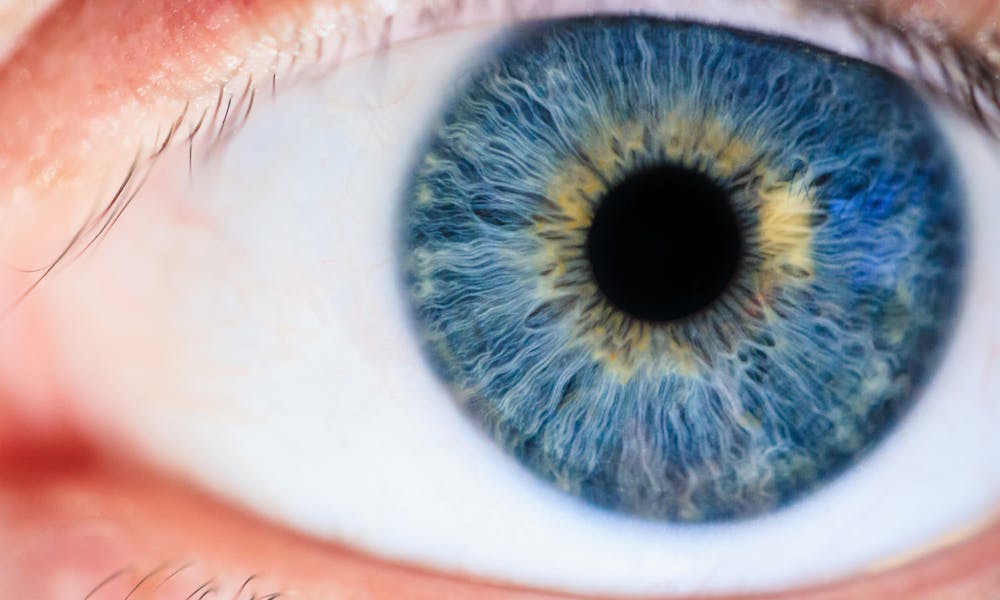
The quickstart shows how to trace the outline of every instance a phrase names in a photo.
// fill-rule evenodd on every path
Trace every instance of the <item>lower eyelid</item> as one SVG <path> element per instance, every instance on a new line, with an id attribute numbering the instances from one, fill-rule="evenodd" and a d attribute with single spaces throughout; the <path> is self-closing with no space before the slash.
<path id="1" fill-rule="evenodd" d="M 27 427 L 15 413 L 5 413 L 0 438 L 0 531 L 5 539 L 0 555 L 0 580 L 11 597 L 59 598 L 80 597 L 110 575 L 121 572 L 95 599 L 124 597 L 145 575 L 170 571 L 193 561 L 193 566 L 171 584 L 192 589 L 209 580 L 231 594 L 252 574 L 260 595 L 289 591 L 306 598 L 332 593 L 348 597 L 355 593 L 374 598 L 445 597 L 459 599 L 543 599 L 555 596 L 394 564 L 291 532 L 234 509 L 144 465 L 119 462 L 132 454 L 128 448 L 113 448 L 114 436 L 93 426 L 89 435 L 74 435 L 72 426 Z M 858 579 L 802 591 L 742 597 L 733 600 L 769 600 L 903 597 L 914 600 L 945 597 L 988 598 L 1000 587 L 1000 514 L 993 522 L 929 556 Z M 81 590 L 40 595 L 40 582 L 58 581 L 63 569 Z M 3 389 L 1 408 L 13 407 L 9 389 Z M 71 414 L 73 402 L 49 404 Z M 191 590 L 180 592 L 162 598 L 184 598 Z"/>
<path id="2" fill-rule="evenodd" d="M 250 587 L 256 594 L 285 593 L 305 598 L 320 594 L 348 597 L 358 593 L 371 598 L 433 597 L 524 600 L 564 597 L 491 583 L 477 582 L 388 563 L 339 547 L 308 540 L 232 510 L 166 477 L 129 466 L 106 468 L 95 462 L 78 468 L 56 469 L 41 476 L 5 471 L 0 494 L 0 529 L 6 533 L 5 550 L 0 556 L 0 579 L 11 597 L 83 597 L 103 580 L 108 580 L 92 598 L 119 598 L 143 581 L 146 593 L 172 575 L 160 592 L 163 598 L 181 597 L 208 581 L 220 594 L 233 593 L 253 574 Z M 1000 553 L 1000 519 L 966 541 L 903 567 L 849 582 L 795 592 L 736 598 L 732 600 L 814 599 L 903 597 L 914 600 L 946 597 L 989 598 L 1000 583 L 1000 568 L 993 559 Z M 39 596 L 42 581 L 62 586 L 53 595 Z"/>

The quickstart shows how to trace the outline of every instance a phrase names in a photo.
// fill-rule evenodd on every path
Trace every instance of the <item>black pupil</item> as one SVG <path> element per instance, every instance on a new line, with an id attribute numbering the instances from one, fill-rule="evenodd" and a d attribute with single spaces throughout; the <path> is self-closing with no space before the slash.
<path id="1" fill-rule="evenodd" d="M 703 174 L 676 166 L 659 166 L 634 173 L 612 188 L 599 203 L 587 238 L 587 252 L 598 286 L 615 306 L 637 318 L 652 321 L 669 321 L 692 315 L 707 307 L 723 293 L 737 270 L 742 248 L 742 235 L 727 193 Z"/>

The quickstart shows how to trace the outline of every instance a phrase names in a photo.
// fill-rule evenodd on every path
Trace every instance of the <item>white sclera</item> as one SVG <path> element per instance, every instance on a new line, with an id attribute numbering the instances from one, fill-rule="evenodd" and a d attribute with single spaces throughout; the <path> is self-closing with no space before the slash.
<path id="1" fill-rule="evenodd" d="M 935 380 L 899 428 L 864 462 L 801 502 L 764 518 L 731 524 L 689 526 L 644 522 L 589 507 L 528 474 L 467 422 L 425 363 L 405 313 L 395 258 L 398 202 L 411 162 L 455 75 L 493 38 L 496 27 L 478 27 L 411 42 L 383 56 L 347 62 L 317 83 L 304 83 L 261 105 L 221 155 L 187 173 L 186 148 L 166 158 L 143 193 L 102 246 L 52 279 L 34 301 L 44 304 L 63 373 L 88 416 L 122 435 L 150 460 L 235 503 L 320 538 L 338 540 L 384 556 L 447 570 L 566 590 L 602 593 L 675 593 L 768 590 L 846 575 L 912 551 L 983 517 L 1000 502 L 1000 369 L 995 354 L 1000 338 L 1000 260 L 1000 203 L 990 196 L 1000 185 L 996 148 L 967 121 L 943 115 L 971 187 L 972 254 L 969 289 L 954 340 Z"/>

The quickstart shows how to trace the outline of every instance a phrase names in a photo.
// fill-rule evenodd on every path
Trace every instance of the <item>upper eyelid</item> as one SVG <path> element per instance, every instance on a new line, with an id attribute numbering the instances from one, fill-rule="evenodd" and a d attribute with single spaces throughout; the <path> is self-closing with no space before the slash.
<path id="1" fill-rule="evenodd" d="M 81 197 L 95 204 L 73 238 L 73 243 L 104 233 L 131 200 L 156 157 L 170 144 L 208 139 L 210 144 L 244 120 L 262 87 L 274 94 L 277 74 L 288 75 L 313 67 L 326 68 L 351 55 L 342 51 L 353 14 L 368 17 L 361 44 L 376 50 L 390 38 L 405 39 L 460 24 L 466 15 L 447 2 L 414 30 L 399 35 L 399 26 L 376 0 L 224 0 L 207 4 L 156 0 L 140 3 L 123 0 L 70 0 L 47 14 L 9 61 L 0 68 L 0 122 L 7 124 L 0 142 L 0 191 L 21 189 L 20 197 L 35 201 L 46 196 Z M 810 11 L 834 11 L 847 18 L 875 49 L 886 40 L 927 60 L 922 66 L 931 70 L 927 88 L 950 98 L 989 129 L 1000 123 L 1000 35 L 995 27 L 972 34 L 969 29 L 950 29 L 932 19 L 948 17 L 957 22 L 958 11 L 926 15 L 921 2 L 870 2 L 866 3 L 790 0 Z M 1 194 L 0 209 L 15 195 Z M 128 132 L 107 137 L 107 129 Z M 894 17 L 909 25 L 896 28 Z"/>
<path id="2" fill-rule="evenodd" d="M 156 43 L 174 40 L 172 51 L 185 54 L 192 61 L 213 62 L 209 52 L 230 49 L 225 61 L 215 56 L 216 62 L 229 63 L 229 74 L 224 65 L 191 70 L 187 73 L 172 71 L 165 76 L 199 76 L 222 85 L 251 69 L 231 64 L 237 58 L 245 62 L 255 53 L 260 54 L 261 44 L 270 45 L 276 61 L 281 56 L 294 58 L 308 52 L 302 38 L 311 37 L 313 45 L 343 25 L 344 8 L 351 7 L 360 14 L 380 5 L 377 0 L 281 0 L 277 2 L 237 2 L 233 0 L 215 3 L 209 8 L 196 9 L 166 0 L 155 3 L 141 3 L 139 10 L 124 8 L 130 3 L 119 0 L 89 3 L 91 12 L 104 12 L 100 20 L 91 19 L 84 38 L 78 35 L 85 25 L 78 20 L 58 22 L 59 13 L 72 9 L 73 4 L 86 7 L 86 2 L 62 2 L 45 21 L 54 21 L 62 37 L 73 37 L 75 27 L 78 39 L 98 39 L 103 47 L 120 46 L 119 50 L 135 52 L 142 46 L 135 39 L 135 33 L 147 31 L 160 36 Z M 965 64 L 971 63 L 995 73 L 1000 69 L 1000 23 L 977 30 L 972 25 L 993 22 L 988 17 L 1000 14 L 1000 4 L 991 0 L 969 1 L 962 5 L 968 10 L 934 10 L 941 4 L 915 1 L 831 2 L 827 0 L 797 0 L 810 10 L 833 10 L 857 22 L 875 26 L 868 31 L 883 36 L 903 31 L 893 24 L 906 24 L 907 39 L 929 48 L 949 49 Z M 240 49 L 236 40 L 220 44 L 215 43 L 227 26 L 241 22 L 259 28 L 256 35 L 243 36 L 250 47 Z M 137 84 L 153 87 L 164 84 L 162 74 L 133 72 L 130 78 Z M 198 95 L 193 82 L 183 83 L 175 79 L 170 83 L 179 97 L 185 87 L 194 96 Z M 40 35 L 53 33 L 44 23 L 22 45 L 29 48 Z M 148 53 L 165 58 L 171 47 L 147 47 Z M 102 79 L 114 71 L 96 64 L 94 75 Z M 52 49 L 45 56 L 49 66 L 61 60 Z M 16 55 L 13 63 L 0 70 L 0 75 L 19 66 Z M 212 44 L 206 44 L 199 32 L 211 31 Z M 82 53 L 65 50 L 60 53 L 67 60 Z M 284 23 L 272 16 L 283 11 L 288 15 Z M 5 77 L 0 83 L 0 92 L 17 93 L 18 89 L 2 90 Z M 159 27 L 144 27 L 142 21 L 159 23 Z M 146 61 L 150 71 L 157 69 L 156 61 Z M 432 5 L 440 11 L 440 4 L 427 2 L 428 11 Z M 91 48 L 77 48 L 85 54 L 93 53 Z M 294 36 L 288 36 L 288 27 L 294 28 Z M 110 52 L 99 58 L 107 58 L 116 54 Z M 451 18 L 445 9 L 444 20 Z M 182 98 L 189 103 L 197 98 Z"/>
<path id="3" fill-rule="evenodd" d="M 239 49 L 237 41 L 230 39 L 231 48 L 224 61 L 215 56 L 215 68 L 189 69 L 188 73 L 177 72 L 176 62 L 166 76 L 176 78 L 167 82 L 161 73 L 132 72 L 131 81 L 139 86 L 155 88 L 167 83 L 177 97 L 190 104 L 198 99 L 197 82 L 180 82 L 176 77 L 202 77 L 208 84 L 212 79 L 220 88 L 255 69 L 246 65 L 255 53 L 260 56 L 261 45 L 268 45 L 277 69 L 282 56 L 292 60 L 310 53 L 306 46 L 320 44 L 311 51 L 320 54 L 325 36 L 343 26 L 343 8 L 351 6 L 360 13 L 378 5 L 377 0 L 291 0 L 241 3 L 233 1 L 213 3 L 211 9 L 193 9 L 176 6 L 168 0 L 160 2 L 154 11 L 138 14 L 132 10 L 107 10 L 117 4 L 129 4 L 118 0 L 94 3 L 97 11 L 106 13 L 97 23 L 101 28 L 87 27 L 86 37 L 101 40 L 103 46 L 122 46 L 124 51 L 136 52 L 143 45 L 135 40 L 135 32 L 149 31 L 160 36 L 156 43 L 174 40 L 174 52 L 185 54 L 192 61 L 212 62 L 211 51 L 225 48 L 226 44 L 207 44 L 198 31 L 212 31 L 211 38 L 220 38 L 218 30 L 240 21 L 259 28 L 256 35 L 243 36 L 250 47 Z M 833 10 L 860 24 L 871 26 L 867 31 L 873 37 L 901 37 L 893 23 L 907 24 L 905 39 L 923 47 L 951 51 L 961 64 L 971 64 L 995 74 L 1000 68 L 1000 27 L 994 26 L 981 31 L 970 30 L 968 21 L 961 19 L 961 15 L 984 16 L 983 6 L 993 6 L 991 13 L 1000 13 L 1000 2 L 967 3 L 968 11 L 931 12 L 926 8 L 938 4 L 917 2 L 833 2 L 818 0 L 799 0 L 799 4 L 813 10 Z M 58 15 L 68 6 L 65 2 L 53 12 L 62 35 L 71 37 L 75 26 L 79 35 L 80 21 L 58 21 Z M 32 46 L 32 38 L 52 32 L 44 27 L 28 37 L 24 47 Z M 98 66 L 93 75 L 102 78 L 115 71 Z M 18 89 L 2 90 L 9 77 L 0 81 L 0 97 L 11 97 L 2 92 L 16 93 Z M 166 58 L 163 47 L 147 47 L 151 54 Z M 287 10 L 288 19 L 268 19 L 268 15 Z M 160 22 L 159 27 L 143 27 L 142 20 Z M 60 63 L 50 50 L 47 57 L 49 65 Z M 14 65 L 8 64 L 0 73 L 19 67 L 16 55 Z M 80 55 L 67 49 L 60 54 L 67 58 Z M 150 72 L 157 69 L 156 61 L 147 61 Z M 106 44 L 108 36 L 101 33 L 112 34 L 111 44 Z M 385 20 L 386 34 L 392 21 Z M 99 58 L 107 59 L 114 54 L 110 52 Z M 454 17 L 446 12 L 443 21 Z M 202 101 L 209 90 L 202 89 Z M 143 8 L 155 3 L 142 3 Z M 232 64 L 236 59 L 245 64 Z M 152 91 L 163 93 L 162 87 Z M 126 28 L 123 19 L 130 20 Z M 945 21 L 951 19 L 952 28 Z M 83 97 L 78 94 L 66 97 Z"/>

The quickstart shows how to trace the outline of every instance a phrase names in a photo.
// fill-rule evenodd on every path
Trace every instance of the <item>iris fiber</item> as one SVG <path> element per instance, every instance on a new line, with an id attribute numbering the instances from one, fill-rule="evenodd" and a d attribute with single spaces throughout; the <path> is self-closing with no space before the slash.
<path id="1" fill-rule="evenodd" d="M 905 82 L 877 67 L 787 40 L 713 26 L 640 17 L 560 19 L 522 28 L 459 80 L 419 156 L 405 194 L 401 260 L 414 322 L 431 362 L 465 410 L 498 444 L 539 476 L 588 502 L 641 517 L 695 522 L 755 516 L 798 498 L 857 461 L 901 418 L 929 377 L 948 332 L 961 288 L 964 201 L 949 151 L 927 106 Z M 594 251 L 617 191 L 638 181 L 647 189 L 691 186 L 697 193 L 660 194 L 666 206 L 634 205 L 623 219 L 677 238 L 658 268 L 667 278 L 615 298 L 609 280 L 629 266 L 627 248 L 604 276 Z M 677 253 L 698 246 L 702 255 L 678 268 Z M 655 242 L 655 231 L 635 232 Z"/>

